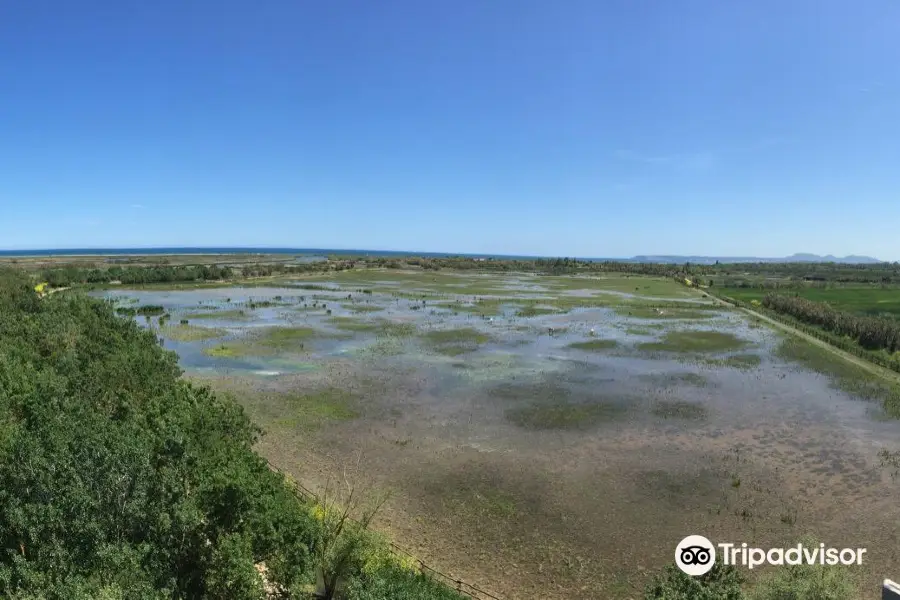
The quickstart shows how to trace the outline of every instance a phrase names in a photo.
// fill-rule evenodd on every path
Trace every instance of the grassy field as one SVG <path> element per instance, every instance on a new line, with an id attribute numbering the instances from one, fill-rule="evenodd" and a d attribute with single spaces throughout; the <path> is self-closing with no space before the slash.
<path id="1" fill-rule="evenodd" d="M 639 344 L 638 349 L 646 351 L 681 352 L 722 352 L 736 350 L 743 348 L 747 342 L 730 333 L 714 331 L 675 331 L 667 333 L 660 341 Z"/>
<path id="2" fill-rule="evenodd" d="M 806 299 L 821 302 L 826 302 L 834 308 L 843 311 L 874 316 L 887 316 L 900 319 L 900 288 L 892 287 L 856 286 L 817 288 L 812 287 L 787 290 L 783 293 L 797 294 Z M 747 302 L 754 300 L 761 301 L 766 294 L 766 290 L 751 288 L 719 288 L 717 292 L 726 296 Z"/>

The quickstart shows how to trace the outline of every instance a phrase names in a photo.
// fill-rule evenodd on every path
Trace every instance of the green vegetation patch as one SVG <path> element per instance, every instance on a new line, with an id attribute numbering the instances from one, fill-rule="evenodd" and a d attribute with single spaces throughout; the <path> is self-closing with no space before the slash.
<path id="1" fill-rule="evenodd" d="M 705 420 L 708 416 L 708 408 L 699 403 L 677 400 L 672 401 L 660 400 L 653 403 L 651 412 L 656 416 L 667 419 L 672 418 L 691 420 Z"/>
<path id="2" fill-rule="evenodd" d="M 559 429 L 574 430 L 587 429 L 602 423 L 621 419 L 627 413 L 627 408 L 620 403 L 614 402 L 579 403 L 559 399 L 546 402 L 533 403 L 526 406 L 508 409 L 505 413 L 506 418 L 517 426 L 528 429 Z"/>
<path id="3" fill-rule="evenodd" d="M 308 340 L 316 336 L 318 332 L 312 328 L 308 327 L 267 327 L 260 332 L 253 340 L 255 343 L 275 350 L 279 350 L 293 348 L 299 343 Z"/>
<path id="4" fill-rule="evenodd" d="M 529 317 L 540 316 L 560 313 L 559 309 L 551 307 L 532 305 L 528 305 L 516 311 L 516 316 L 521 317 Z"/>
<path id="5" fill-rule="evenodd" d="M 351 317 L 334 317 L 329 320 L 330 324 L 339 329 L 344 331 L 363 332 L 374 332 L 380 329 L 380 324 L 375 322 L 364 321 Z"/>
<path id="6" fill-rule="evenodd" d="M 508 302 L 494 299 L 476 301 L 474 304 L 454 303 L 443 305 L 454 312 L 462 312 L 484 316 L 499 316 L 502 312 L 502 305 Z"/>
<path id="7" fill-rule="evenodd" d="M 785 338 L 776 350 L 776 355 L 786 361 L 797 363 L 808 369 L 826 376 L 830 379 L 832 386 L 847 393 L 863 399 L 881 401 L 886 414 L 894 418 L 900 418 L 900 384 L 876 376 L 861 367 L 850 362 L 828 349 L 811 344 L 793 336 Z"/>
<path id="8" fill-rule="evenodd" d="M 116 309 L 116 312 L 121 315 L 130 316 L 157 316 L 165 313 L 165 307 L 158 305 L 144 305 L 136 307 L 121 306 Z"/>
<path id="9" fill-rule="evenodd" d="M 346 390 L 335 387 L 328 387 L 314 392 L 282 394 L 278 396 L 278 401 L 283 411 L 283 415 L 275 421 L 277 425 L 293 429 L 316 430 L 330 421 L 343 421 L 353 419 L 359 416 L 357 402 L 353 395 Z"/>
<path id="10" fill-rule="evenodd" d="M 492 340 L 491 336 L 474 328 L 467 327 L 454 329 L 430 331 L 422 335 L 422 339 L 431 346 L 434 351 L 449 356 L 456 356 L 476 350 L 479 346 Z"/>
<path id="11" fill-rule="evenodd" d="M 757 368 L 761 365 L 762 359 L 758 354 L 748 353 L 742 353 L 722 358 L 700 358 L 699 361 L 703 365 L 715 368 L 732 368 L 744 370 L 752 370 Z"/>
<path id="12" fill-rule="evenodd" d="M 590 290 L 619 292 L 645 296 L 662 297 L 686 297 L 692 293 L 679 283 L 667 278 L 660 278 L 611 274 L 598 277 L 588 277 L 550 276 L 539 279 L 541 283 L 558 290 Z"/>
<path id="13" fill-rule="evenodd" d="M 370 304 L 341 304 L 342 308 L 352 312 L 359 313 L 367 313 L 378 312 L 383 311 L 386 307 Z"/>
<path id="14" fill-rule="evenodd" d="M 203 349 L 204 353 L 210 356 L 222 358 L 234 358 L 244 356 L 264 356 L 287 352 L 297 352 L 305 350 L 305 343 L 322 333 L 308 327 L 268 327 L 255 332 L 246 339 L 229 342 Z"/>
<path id="15" fill-rule="evenodd" d="M 401 337 L 393 336 L 388 336 L 376 339 L 373 343 L 363 347 L 355 349 L 351 352 L 355 355 L 362 357 L 374 357 L 397 356 L 404 354 L 406 347 Z"/>
<path id="16" fill-rule="evenodd" d="M 656 352 L 724 352 L 738 350 L 746 346 L 748 342 L 728 333 L 713 331 L 675 331 L 667 333 L 660 341 L 642 343 L 637 346 L 638 350 Z"/>
<path id="17" fill-rule="evenodd" d="M 159 329 L 160 334 L 165 338 L 180 342 L 187 342 L 207 340 L 222 337 L 228 333 L 225 330 L 217 328 L 211 328 L 188 325 L 166 325 Z"/>
<path id="18" fill-rule="evenodd" d="M 376 335 L 380 336 L 395 337 L 411 337 L 417 333 L 417 328 L 415 323 L 407 322 L 399 322 L 382 319 L 378 321 L 378 327 L 375 331 Z"/>
<path id="19" fill-rule="evenodd" d="M 423 338 L 432 343 L 438 344 L 447 343 L 467 343 L 482 344 L 491 340 L 491 336 L 474 328 L 467 327 L 454 329 L 431 331 L 423 334 Z"/>
<path id="20" fill-rule="evenodd" d="M 329 322 L 335 327 L 341 330 L 351 332 L 362 332 L 373 333 L 377 336 L 388 337 L 410 337 L 417 332 L 416 324 L 408 322 L 398 322 L 385 319 L 380 319 L 373 321 L 368 321 L 362 320 L 352 317 L 333 317 Z"/>
<path id="21" fill-rule="evenodd" d="M 615 340 L 607 339 L 594 339 L 580 342 L 575 342 L 568 345 L 568 347 L 573 349 L 593 352 L 611 349 L 617 347 L 619 343 Z"/>
<path id="22" fill-rule="evenodd" d="M 251 353 L 247 351 L 246 345 L 230 342 L 232 343 L 224 343 L 216 346 L 205 348 L 203 353 L 216 358 L 237 358 Z"/>

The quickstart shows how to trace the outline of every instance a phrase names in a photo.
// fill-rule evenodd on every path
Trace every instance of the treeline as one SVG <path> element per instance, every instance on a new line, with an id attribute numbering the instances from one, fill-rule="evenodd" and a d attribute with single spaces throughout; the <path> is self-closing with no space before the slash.
<path id="1" fill-rule="evenodd" d="M 76 294 L 39 297 L 26 275 L 0 268 L 0 597 L 4 598 L 79 599 L 221 599 L 312 598 L 317 577 L 346 584 L 344 598 L 351 600 L 386 600 L 394 598 L 461 599 L 457 594 L 391 559 L 383 544 L 349 521 L 334 528 L 333 512 L 301 500 L 252 448 L 260 434 L 236 403 L 181 378 L 175 354 L 161 349 L 153 333 L 141 329 L 133 320 L 116 317 L 111 304 Z"/>
<path id="2" fill-rule="evenodd" d="M 789 315 L 809 324 L 817 326 L 834 333 L 854 339 L 859 345 L 868 350 L 884 350 L 890 353 L 900 350 L 900 322 L 893 319 L 857 315 L 837 310 L 825 303 L 808 300 L 801 297 L 769 293 L 763 298 L 763 306 L 771 310 Z"/>
<path id="3" fill-rule="evenodd" d="M 221 280 L 233 278 L 234 272 L 231 267 L 215 265 L 204 266 L 149 266 L 145 267 L 133 266 L 126 267 L 114 266 L 105 269 L 95 268 L 82 268 L 71 266 L 49 269 L 42 272 L 41 277 L 53 287 L 66 287 L 78 284 L 106 284 L 116 281 L 127 284 L 166 283 Z"/>
<path id="4" fill-rule="evenodd" d="M 239 268 L 228 265 L 146 266 L 114 266 L 107 268 L 86 268 L 71 266 L 42 270 L 40 277 L 53 287 L 66 287 L 78 284 L 108 284 L 114 282 L 119 282 L 124 285 L 160 283 L 176 283 L 229 280 L 239 277 L 261 277 L 282 274 L 297 274 L 345 270 L 355 267 L 354 261 L 323 262 L 325 261 L 290 265 L 282 263 L 241 265 Z"/>
<path id="5" fill-rule="evenodd" d="M 243 277 L 262 277 L 285 274 L 298 274 L 342 271 L 352 269 L 357 266 L 357 262 L 352 260 L 338 260 L 336 261 L 321 261 L 295 264 L 275 263 L 264 263 L 248 265 L 241 265 L 240 272 Z"/>

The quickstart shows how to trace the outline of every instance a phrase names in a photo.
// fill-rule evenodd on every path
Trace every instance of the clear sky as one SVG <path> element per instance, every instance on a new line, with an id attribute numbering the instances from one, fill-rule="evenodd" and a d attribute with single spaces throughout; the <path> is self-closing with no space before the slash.
<path id="1" fill-rule="evenodd" d="M 782 256 L 796 252 L 873 255 L 886 260 L 900 260 L 900 7 L 896 0 L 749 0 L 456 0 L 253 0 L 32 0 L 0 2 L 0 249 L 147 246 L 287 246 L 587 256 L 678 254 Z"/>

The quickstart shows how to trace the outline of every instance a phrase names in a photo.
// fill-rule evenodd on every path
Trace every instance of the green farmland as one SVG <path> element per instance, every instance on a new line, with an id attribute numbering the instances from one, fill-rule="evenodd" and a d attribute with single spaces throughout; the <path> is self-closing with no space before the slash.
<path id="1" fill-rule="evenodd" d="M 797 294 L 809 300 L 827 303 L 837 310 L 863 315 L 892 317 L 900 320 L 900 287 L 850 286 L 846 287 L 831 287 L 827 288 L 817 287 L 794 288 L 779 290 L 778 293 L 791 294 Z M 754 300 L 760 301 L 767 293 L 775 291 L 758 288 L 738 288 L 719 288 L 717 292 L 726 296 L 747 302 Z"/>

